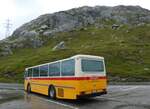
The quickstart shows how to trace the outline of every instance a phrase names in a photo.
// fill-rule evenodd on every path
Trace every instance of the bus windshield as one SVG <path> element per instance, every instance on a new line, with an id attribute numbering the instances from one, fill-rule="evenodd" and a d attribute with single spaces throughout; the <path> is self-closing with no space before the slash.
<path id="1" fill-rule="evenodd" d="M 89 73 L 88 72 L 90 73 L 95 72 L 103 72 L 104 70 L 104 66 L 103 61 L 99 60 L 94 60 L 86 59 L 82 59 L 81 62 L 82 71 L 85 72 Z"/>

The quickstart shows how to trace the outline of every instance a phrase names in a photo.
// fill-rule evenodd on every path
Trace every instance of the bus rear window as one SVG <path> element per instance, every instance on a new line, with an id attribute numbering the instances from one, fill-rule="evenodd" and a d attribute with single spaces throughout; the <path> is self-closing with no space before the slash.
<path id="1" fill-rule="evenodd" d="M 94 60 L 82 59 L 81 62 L 82 71 L 85 72 L 90 72 L 88 73 L 97 72 L 103 72 L 104 70 L 104 66 L 103 61 L 98 60 Z"/>

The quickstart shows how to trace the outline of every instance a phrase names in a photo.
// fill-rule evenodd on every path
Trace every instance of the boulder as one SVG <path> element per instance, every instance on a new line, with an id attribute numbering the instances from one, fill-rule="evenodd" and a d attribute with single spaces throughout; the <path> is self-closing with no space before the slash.
<path id="1" fill-rule="evenodd" d="M 43 25 L 39 28 L 43 30 L 50 28 L 46 25 Z"/>
<path id="2" fill-rule="evenodd" d="M 65 49 L 66 48 L 65 43 L 66 42 L 62 41 L 59 43 L 54 47 L 53 48 L 52 50 L 55 51 L 56 50 Z"/>
<path id="3" fill-rule="evenodd" d="M 117 29 L 121 26 L 120 25 L 114 24 L 112 25 L 112 29 L 116 30 Z"/>

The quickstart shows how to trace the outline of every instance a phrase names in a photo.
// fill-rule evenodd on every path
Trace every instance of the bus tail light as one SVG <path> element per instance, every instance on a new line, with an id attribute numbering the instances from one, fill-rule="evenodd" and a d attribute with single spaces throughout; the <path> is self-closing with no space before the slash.
<path id="1" fill-rule="evenodd" d="M 102 89 L 105 94 L 107 94 L 107 90 L 106 89 Z"/>
<path id="2" fill-rule="evenodd" d="M 83 91 L 79 93 L 81 94 L 79 95 L 84 95 L 86 93 Z"/>

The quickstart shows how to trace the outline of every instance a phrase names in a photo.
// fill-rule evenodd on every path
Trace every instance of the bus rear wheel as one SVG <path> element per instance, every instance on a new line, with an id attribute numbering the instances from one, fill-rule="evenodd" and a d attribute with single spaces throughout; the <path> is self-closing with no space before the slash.
<path id="1" fill-rule="evenodd" d="M 31 93 L 31 88 L 30 84 L 28 84 L 27 89 L 27 93 Z"/>
<path id="2" fill-rule="evenodd" d="M 56 91 L 54 86 L 50 86 L 49 91 L 49 97 L 52 99 L 56 99 Z"/>

